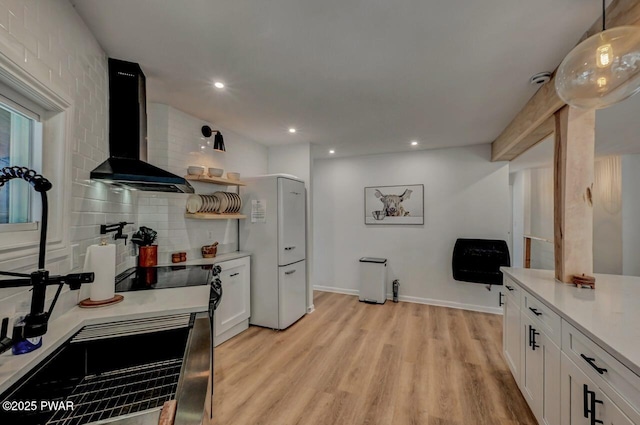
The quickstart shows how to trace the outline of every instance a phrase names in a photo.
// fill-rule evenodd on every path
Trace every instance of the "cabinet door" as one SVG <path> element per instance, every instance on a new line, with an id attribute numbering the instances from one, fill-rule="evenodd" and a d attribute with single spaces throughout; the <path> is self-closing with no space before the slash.
<path id="1" fill-rule="evenodd" d="M 538 323 L 523 311 L 521 321 L 524 337 L 522 338 L 521 389 L 532 411 L 541 425 L 560 425 L 560 349 L 547 334 L 541 331 Z"/>
<path id="2" fill-rule="evenodd" d="M 561 408 L 563 425 L 591 425 L 601 423 L 608 425 L 633 425 L 633 423 L 602 391 L 574 362 L 562 353 L 561 380 L 562 404 Z"/>
<path id="3" fill-rule="evenodd" d="M 509 296 L 504 296 L 503 333 L 503 349 L 505 359 L 516 381 L 519 382 L 520 378 L 521 333 L 520 320 L 520 309 L 515 299 Z"/>
<path id="4" fill-rule="evenodd" d="M 249 267 L 250 261 L 248 256 L 240 259 L 219 263 L 222 269 L 220 276 L 223 292 L 221 301 L 215 313 L 215 335 L 218 336 L 227 331 L 236 325 L 249 318 L 250 314 L 250 274 Z"/>
<path id="5" fill-rule="evenodd" d="M 560 382 L 561 360 L 561 350 L 552 340 L 550 336 L 542 332 L 537 338 L 541 341 L 538 343 L 541 347 L 543 359 L 543 396 L 540 417 L 541 422 L 546 425 L 560 425 Z"/>
<path id="6" fill-rule="evenodd" d="M 521 360 L 522 358 L 520 381 L 521 389 L 524 396 L 536 418 L 541 422 L 542 403 L 544 391 L 544 381 L 543 377 L 544 369 L 544 357 L 542 347 L 540 343 L 541 337 L 540 331 L 536 329 L 534 322 L 525 314 L 521 314 L 522 348 Z"/>
<path id="7" fill-rule="evenodd" d="M 304 184 L 300 182 L 284 178 L 278 179 L 278 198 L 279 210 L 278 223 L 279 265 L 282 266 L 288 265 L 305 259 L 306 241 L 306 196 Z"/>

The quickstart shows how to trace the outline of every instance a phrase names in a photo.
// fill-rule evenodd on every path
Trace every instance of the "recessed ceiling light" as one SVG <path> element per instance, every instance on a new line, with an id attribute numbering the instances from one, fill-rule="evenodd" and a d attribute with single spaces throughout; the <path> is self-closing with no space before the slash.
<path id="1" fill-rule="evenodd" d="M 225 88 L 225 84 L 219 81 L 215 81 L 217 82 L 214 82 L 214 86 L 219 89 L 221 89 Z"/>
<path id="2" fill-rule="evenodd" d="M 417 146 L 418 144 L 418 142 L 414 140 L 415 141 L 411 141 L 411 145 L 413 146 Z"/>
<path id="3" fill-rule="evenodd" d="M 335 150 L 331 149 L 330 151 L 329 149 L 329 154 L 335 154 Z"/>
<path id="4" fill-rule="evenodd" d="M 295 130 L 297 129 L 292 127 L 288 129 L 289 133 L 296 133 L 297 130 Z"/>

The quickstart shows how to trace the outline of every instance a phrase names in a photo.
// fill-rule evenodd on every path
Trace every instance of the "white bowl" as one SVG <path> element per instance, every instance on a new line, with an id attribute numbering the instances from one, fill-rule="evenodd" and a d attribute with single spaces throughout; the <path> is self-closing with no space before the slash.
<path id="1" fill-rule="evenodd" d="M 205 171 L 205 167 L 203 166 L 189 166 L 188 169 L 188 174 L 191 175 L 203 175 Z"/>
<path id="2" fill-rule="evenodd" d="M 240 180 L 240 173 L 234 172 L 227 172 L 227 178 L 230 180 L 236 181 Z"/>
<path id="3" fill-rule="evenodd" d="M 213 177 L 220 177 L 223 175 L 224 171 L 224 169 L 216 168 L 209 168 L 208 171 L 210 176 Z"/>

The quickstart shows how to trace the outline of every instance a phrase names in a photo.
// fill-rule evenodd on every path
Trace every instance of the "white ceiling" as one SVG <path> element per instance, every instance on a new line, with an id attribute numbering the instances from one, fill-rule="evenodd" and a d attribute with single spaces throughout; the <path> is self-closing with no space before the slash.
<path id="1" fill-rule="evenodd" d="M 244 0 L 224 1 L 202 0 L 71 0 L 110 57 L 139 62 L 147 75 L 149 100 L 166 103 L 265 145 L 306 142 L 337 149 L 337 156 L 410 150 L 409 142 L 415 138 L 423 149 L 487 143 L 494 140 L 536 90 L 527 83 L 533 73 L 554 69 L 601 12 L 597 2 L 584 0 L 487 1 L 451 0 L 430 3 L 423 0 L 320 0 Z M 228 84 L 225 91 L 214 90 L 212 81 L 221 80 Z M 299 131 L 293 136 L 286 129 L 294 125 Z"/>

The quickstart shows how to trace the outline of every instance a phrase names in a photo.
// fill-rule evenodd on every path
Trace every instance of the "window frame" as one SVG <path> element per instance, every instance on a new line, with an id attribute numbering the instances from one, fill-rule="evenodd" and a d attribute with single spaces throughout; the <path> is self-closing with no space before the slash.
<path id="1" fill-rule="evenodd" d="M 42 137 L 42 147 L 37 154 L 40 158 L 42 174 L 53 183 L 53 188 L 48 192 L 49 212 L 47 246 L 47 263 L 68 257 L 70 248 L 69 232 L 70 226 L 69 219 L 70 213 L 72 172 L 71 167 L 71 142 L 74 138 L 73 113 L 73 103 L 66 94 L 50 83 L 44 84 L 0 52 L 0 82 L 5 98 L 15 96 L 17 105 L 40 116 L 41 127 Z M 16 226 L 12 228 L 5 227 L 5 231 L 0 231 L 0 269 L 17 269 L 34 266 L 37 262 L 39 247 L 39 226 L 33 230 L 33 223 L 7 224 L 3 226 Z M 32 221 L 40 221 L 40 197 L 32 190 Z"/>
<path id="2" fill-rule="evenodd" d="M 30 167 L 36 170 L 42 170 L 42 153 L 43 149 L 42 118 L 45 114 L 45 110 L 41 107 L 1 82 L 0 83 L 0 103 L 7 106 L 1 108 L 9 111 L 13 114 L 20 114 L 32 121 L 31 126 L 31 139 L 32 145 L 30 149 Z M 37 193 L 29 189 L 29 221 L 22 223 L 0 223 L 0 234 L 22 231 L 38 231 L 41 218 L 40 198 Z M 21 165 L 19 164 L 9 164 L 12 165 Z"/>

